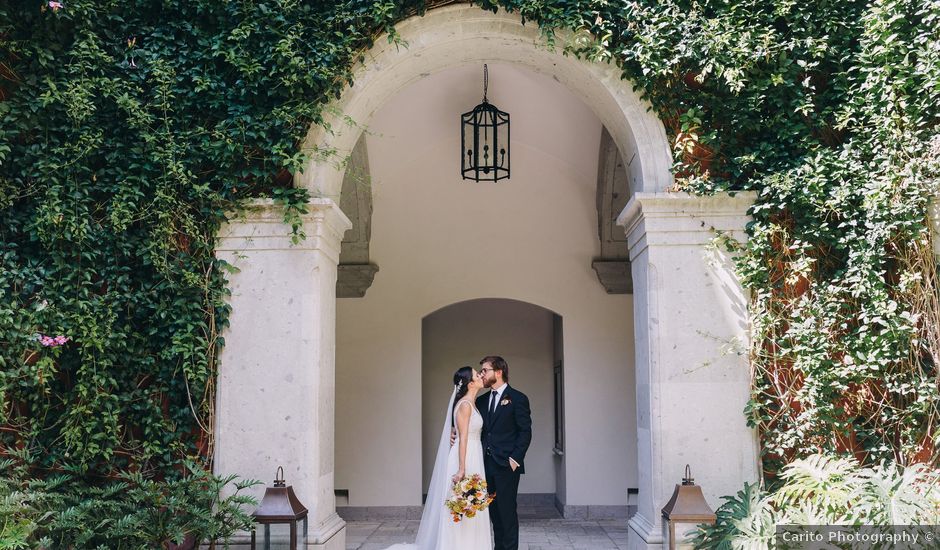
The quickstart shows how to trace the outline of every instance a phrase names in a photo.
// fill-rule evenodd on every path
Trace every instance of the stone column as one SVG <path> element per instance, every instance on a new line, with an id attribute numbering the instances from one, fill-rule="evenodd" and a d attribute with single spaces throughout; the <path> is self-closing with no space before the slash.
<path id="1" fill-rule="evenodd" d="M 662 548 L 663 536 L 662 507 L 667 503 L 687 463 L 713 509 L 719 505 L 721 496 L 737 493 L 745 482 L 758 479 L 758 442 L 755 430 L 747 427 L 744 412 L 750 386 L 748 355 L 747 299 L 735 276 L 728 254 L 712 244 L 718 232 L 743 241 L 748 207 L 754 202 L 754 193 L 700 197 L 681 193 L 636 193 L 618 219 L 628 236 L 634 291 L 639 491 L 638 510 L 629 523 L 628 548 Z"/>
<path id="2" fill-rule="evenodd" d="M 262 480 L 269 486 L 278 466 L 283 466 L 286 480 L 309 511 L 308 549 L 345 549 L 345 524 L 335 511 L 334 484 L 335 344 L 335 289 L 341 238 L 351 224 L 332 199 L 313 199 L 308 206 L 309 212 L 302 216 L 305 239 L 292 243 L 290 227 L 283 222 L 283 210 L 269 201 L 256 204 L 243 218 L 232 221 L 220 230 L 215 254 L 236 268 L 229 276 L 231 314 L 220 359 L 216 411 L 215 471 L 220 475 L 231 474 Z M 260 498 L 264 488 L 257 487 L 254 492 Z"/>

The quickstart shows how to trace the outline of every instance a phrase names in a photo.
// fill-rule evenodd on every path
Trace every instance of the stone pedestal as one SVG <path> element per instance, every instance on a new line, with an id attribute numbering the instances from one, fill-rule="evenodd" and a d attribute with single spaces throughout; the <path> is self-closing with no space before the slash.
<path id="1" fill-rule="evenodd" d="M 730 257 L 712 244 L 717 232 L 743 241 L 748 208 L 755 198 L 751 193 L 700 197 L 679 193 L 636 193 L 617 221 L 626 228 L 632 269 L 635 324 L 639 493 L 637 514 L 629 521 L 628 548 L 661 548 L 663 543 L 662 508 L 668 501 L 687 463 L 713 509 L 718 507 L 721 496 L 735 494 L 745 482 L 759 478 L 757 433 L 745 425 L 744 408 L 749 394 L 750 380 L 748 359 L 747 298 L 734 275 Z"/>
<path id="2" fill-rule="evenodd" d="M 335 511 L 334 487 L 335 335 L 335 293 L 340 242 L 351 223 L 331 199 L 313 199 L 302 221 L 306 238 L 295 244 L 291 242 L 290 227 L 283 223 L 283 211 L 270 202 L 260 202 L 242 218 L 232 221 L 220 230 L 216 255 L 236 268 L 229 276 L 231 314 L 220 359 L 216 411 L 215 472 L 221 475 L 236 473 L 243 478 L 260 479 L 270 486 L 278 466 L 283 466 L 286 479 L 309 512 L 308 548 L 345 549 L 345 524 Z M 256 487 L 254 492 L 260 500 L 264 487 Z"/>

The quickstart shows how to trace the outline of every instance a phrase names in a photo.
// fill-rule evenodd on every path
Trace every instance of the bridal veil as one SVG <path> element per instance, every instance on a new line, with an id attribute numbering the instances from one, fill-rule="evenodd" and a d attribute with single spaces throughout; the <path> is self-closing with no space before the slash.
<path id="1" fill-rule="evenodd" d="M 397 544 L 385 550 L 436 550 L 444 518 L 445 507 L 444 503 L 447 497 L 447 492 L 450 487 L 450 481 L 447 477 L 447 469 L 448 455 L 450 451 L 450 439 L 453 422 L 453 408 L 457 390 L 455 386 L 447 406 L 439 444 L 419 527 L 415 544 Z"/>

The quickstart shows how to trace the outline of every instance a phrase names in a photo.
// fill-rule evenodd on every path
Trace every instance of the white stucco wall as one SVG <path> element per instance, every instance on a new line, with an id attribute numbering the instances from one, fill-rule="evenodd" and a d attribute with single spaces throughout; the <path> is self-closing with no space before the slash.
<path id="1" fill-rule="evenodd" d="M 503 64 L 490 64 L 490 101 L 512 115 L 512 179 L 496 184 L 464 182 L 459 177 L 459 115 L 481 101 L 482 66 L 451 68 L 420 80 L 390 100 L 372 119 L 368 139 L 374 201 L 371 260 L 381 268 L 365 298 L 337 300 L 336 488 L 349 490 L 349 506 L 417 505 L 421 503 L 422 402 L 415 397 L 422 388 L 422 318 L 447 305 L 479 298 L 507 298 L 539 305 L 563 316 L 566 394 L 565 504 L 625 505 L 627 487 L 637 487 L 632 297 L 606 294 L 592 270 L 590 261 L 599 253 L 595 199 L 600 123 L 592 111 L 552 78 Z"/>
<path id="2" fill-rule="evenodd" d="M 555 462 L 560 460 L 552 454 L 554 439 L 553 355 L 553 315 L 551 311 L 518 301 L 483 299 L 448 306 L 424 318 L 422 335 L 423 469 L 422 486 L 426 487 L 429 482 L 438 445 L 443 405 L 451 393 L 453 372 L 465 364 L 479 370 L 479 360 L 484 356 L 498 354 L 508 361 L 510 376 L 509 384 L 527 395 L 530 402 L 533 425 L 533 438 L 526 459 L 526 472 L 520 484 L 520 493 L 555 493 L 556 483 Z"/>

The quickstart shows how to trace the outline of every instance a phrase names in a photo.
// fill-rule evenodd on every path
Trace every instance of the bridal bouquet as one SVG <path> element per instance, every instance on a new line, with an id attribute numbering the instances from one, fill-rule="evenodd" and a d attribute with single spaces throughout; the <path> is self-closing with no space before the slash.
<path id="1" fill-rule="evenodd" d="M 494 499 L 496 495 L 490 495 L 487 490 L 487 483 L 478 473 L 457 481 L 453 486 L 453 495 L 444 503 L 452 515 L 454 523 L 460 522 L 464 517 L 471 518 L 488 507 Z"/>

